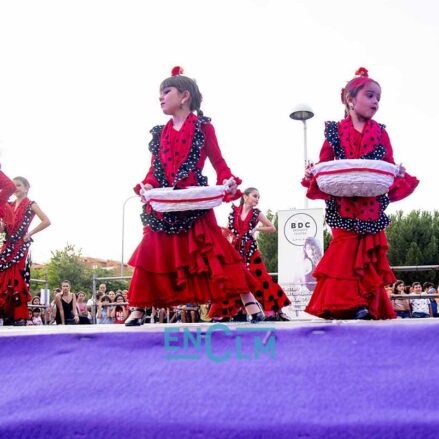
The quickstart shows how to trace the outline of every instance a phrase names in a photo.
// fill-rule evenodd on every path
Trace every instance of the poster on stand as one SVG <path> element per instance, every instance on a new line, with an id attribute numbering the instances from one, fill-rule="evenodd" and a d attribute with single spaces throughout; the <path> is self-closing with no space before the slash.
<path id="1" fill-rule="evenodd" d="M 284 210 L 278 212 L 278 281 L 285 291 L 291 301 L 291 305 L 282 309 L 291 319 L 315 318 L 303 311 L 309 301 L 315 285 L 315 278 L 311 275 L 323 255 L 324 247 L 323 235 L 324 209 L 320 208 Z"/>

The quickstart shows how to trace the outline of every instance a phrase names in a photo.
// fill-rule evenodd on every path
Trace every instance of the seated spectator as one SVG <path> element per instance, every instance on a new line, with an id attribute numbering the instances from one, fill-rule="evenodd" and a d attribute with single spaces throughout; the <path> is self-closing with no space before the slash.
<path id="1" fill-rule="evenodd" d="M 187 304 L 180 307 L 181 313 L 181 322 L 184 323 L 196 323 L 198 320 L 199 316 L 198 311 L 199 309 L 197 305 L 191 304 Z"/>
<path id="2" fill-rule="evenodd" d="M 390 298 L 390 297 L 393 292 L 393 285 L 389 284 L 384 287 L 387 294 L 389 298 Z"/>
<path id="3" fill-rule="evenodd" d="M 79 324 L 90 324 L 90 320 L 88 318 L 88 314 L 87 305 L 85 302 L 85 293 L 81 291 L 77 293 L 77 306 L 79 318 Z"/>
<path id="4" fill-rule="evenodd" d="M 56 324 L 57 310 L 57 306 L 55 302 L 55 298 L 58 293 L 62 293 L 60 288 L 56 288 L 55 290 L 54 288 L 54 298 L 50 304 L 49 308 L 48 309 L 48 318 L 47 320 L 48 324 Z"/>
<path id="5" fill-rule="evenodd" d="M 424 292 L 427 294 L 437 294 L 437 290 L 434 287 L 433 283 L 429 282 L 424 282 L 423 287 Z M 430 302 L 432 311 L 432 315 L 433 317 L 437 317 L 439 316 L 438 311 L 438 304 L 436 299 L 434 298 L 429 298 Z"/>
<path id="6" fill-rule="evenodd" d="M 104 295 L 97 305 L 97 311 L 96 315 L 97 319 L 97 324 L 109 324 L 113 323 L 113 319 L 111 318 L 109 314 L 110 310 L 110 300 L 109 296 L 105 295 Z"/>
<path id="7" fill-rule="evenodd" d="M 110 290 L 108 294 L 108 296 L 110 300 L 110 307 L 108 311 L 108 315 L 111 320 L 112 321 L 108 323 L 115 323 L 113 316 L 112 318 L 113 313 L 116 294 L 114 291 Z"/>
<path id="8" fill-rule="evenodd" d="M 176 306 L 172 306 L 169 310 L 170 310 L 169 315 L 169 323 L 177 323 L 181 321 L 181 314 L 180 307 Z"/>
<path id="9" fill-rule="evenodd" d="M 122 291 L 122 294 L 124 298 L 124 302 L 128 302 L 128 289 L 127 291 L 126 289 Z"/>
<path id="10" fill-rule="evenodd" d="M 411 310 L 411 314 L 413 318 L 428 318 L 432 316 L 432 312 L 430 300 L 427 298 L 423 299 L 410 299 Z M 422 291 L 422 286 L 419 282 L 415 282 L 412 284 L 413 292 L 409 295 L 425 295 L 426 293 Z"/>
<path id="11" fill-rule="evenodd" d="M 27 322 L 27 326 L 39 325 L 43 325 L 43 323 L 41 315 L 41 309 L 39 308 L 35 308 L 31 310 L 32 317 Z"/>
<path id="12" fill-rule="evenodd" d="M 200 321 L 205 322 L 210 322 L 212 321 L 212 317 L 211 319 L 208 314 L 209 314 L 210 304 L 202 304 L 199 306 L 200 320 Z"/>
<path id="13" fill-rule="evenodd" d="M 394 299 L 390 299 L 394 310 L 399 318 L 411 318 L 411 312 L 410 301 L 407 299 L 401 299 L 398 298 Z M 405 290 L 405 284 L 401 279 L 394 283 L 392 294 L 397 295 L 407 294 Z"/>
<path id="14" fill-rule="evenodd" d="M 104 295 L 105 293 L 99 290 L 98 290 L 96 294 L 96 303 L 94 303 L 93 298 L 92 296 L 87 302 L 87 312 L 88 312 L 87 316 L 90 322 L 94 324 L 97 306 L 101 299 Z M 101 284 L 102 285 L 106 286 L 104 285 L 106 284 Z"/>
<path id="15" fill-rule="evenodd" d="M 114 323 L 119 324 L 123 324 L 127 318 L 128 316 L 128 309 L 127 305 L 123 305 L 124 301 L 124 298 L 122 294 L 117 294 L 115 300 L 116 305 L 114 306 L 110 312 L 110 316 L 114 321 Z"/>
<path id="16" fill-rule="evenodd" d="M 109 290 L 108 297 L 110 298 L 110 302 L 113 303 L 115 302 L 116 293 L 112 290 L 110 292 Z"/>
<path id="17" fill-rule="evenodd" d="M 150 318 L 150 323 L 165 323 L 166 319 L 166 323 L 170 323 L 170 320 L 171 312 L 170 308 L 157 307 L 153 307 L 152 310 Z"/>

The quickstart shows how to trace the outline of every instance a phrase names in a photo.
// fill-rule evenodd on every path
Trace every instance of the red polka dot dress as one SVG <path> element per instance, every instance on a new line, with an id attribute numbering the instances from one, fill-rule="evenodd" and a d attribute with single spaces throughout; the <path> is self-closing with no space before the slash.
<path id="1" fill-rule="evenodd" d="M 387 257 L 388 245 L 384 230 L 390 222 L 384 211 L 390 202 L 400 200 L 413 192 L 419 182 L 416 178 L 406 173 L 403 177 L 396 177 L 394 183 L 387 194 L 374 197 L 336 197 L 320 192 L 315 177 L 311 181 L 304 179 L 301 184 L 308 187 L 307 196 L 312 199 L 324 199 L 326 203 L 326 221 L 332 230 L 332 240 L 329 247 L 313 273 L 318 282 L 305 311 L 318 317 L 331 318 L 350 318 L 358 307 L 367 307 L 372 317 L 376 319 L 387 319 L 396 317 L 389 299 L 384 289 L 385 285 L 393 283 L 396 279 L 390 267 Z M 320 155 L 320 162 L 338 159 L 375 159 L 394 163 L 392 147 L 385 127 L 372 120 L 368 121 L 361 133 L 354 129 L 350 116 L 340 122 L 326 122 L 325 139 Z"/>
<path id="2" fill-rule="evenodd" d="M 268 273 L 255 240 L 251 233 L 259 222 L 259 217 L 260 211 L 257 209 L 251 209 L 244 220 L 241 219 L 242 210 L 242 206 L 237 207 L 233 206 L 232 210 L 229 216 L 229 224 L 228 228 L 232 233 L 234 246 L 240 254 L 247 265 L 249 270 L 257 281 L 257 286 L 251 291 L 262 306 L 265 312 L 280 312 L 283 307 L 287 306 L 291 303 L 283 290 L 278 283 L 274 282 L 272 278 Z M 212 306 L 209 315 L 210 317 L 221 318 L 229 318 L 235 316 L 242 307 L 242 303 L 228 300 Z"/>
<path id="3" fill-rule="evenodd" d="M 4 242 L 0 252 L 0 311 L 1 317 L 12 320 L 29 319 L 29 314 L 27 304 L 31 298 L 29 291 L 30 281 L 30 258 L 28 258 L 29 249 L 32 241 L 24 242 L 23 238 L 27 233 L 30 225 L 35 215 L 31 207 L 34 202 L 25 197 L 17 207 L 16 202 L 10 203 L 10 206 L 14 214 L 13 222 L 6 227 L 7 238 Z"/>
<path id="4" fill-rule="evenodd" d="M 128 294 L 129 305 L 134 307 L 171 306 L 189 303 L 215 303 L 230 299 L 238 299 L 240 294 L 249 292 L 253 287 L 255 281 L 242 262 L 241 257 L 223 235 L 212 209 L 162 213 L 154 211 L 146 204 L 141 217 L 144 227 L 143 239 L 130 259 L 129 264 L 135 267 Z M 190 186 L 207 186 L 207 178 L 201 174 L 207 157 L 217 173 L 217 184 L 222 184 L 223 180 L 233 176 L 221 154 L 214 131 L 209 119 L 190 114 L 179 131 L 175 130 L 171 119 L 166 126 L 155 126 L 151 132 L 153 137 L 149 146 L 152 156 L 150 169 L 142 183 L 155 187 L 172 187 L 180 189 Z M 139 193 L 141 185 L 137 185 L 135 191 Z"/>

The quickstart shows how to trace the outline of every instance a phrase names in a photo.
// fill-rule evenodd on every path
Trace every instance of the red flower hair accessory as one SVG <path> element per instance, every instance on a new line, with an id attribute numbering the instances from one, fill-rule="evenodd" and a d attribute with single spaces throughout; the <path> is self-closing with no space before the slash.
<path id="1" fill-rule="evenodd" d="M 179 66 L 174 66 L 171 72 L 172 77 L 173 76 L 182 75 L 184 72 L 183 68 Z"/>
<path id="2" fill-rule="evenodd" d="M 366 68 L 362 67 L 360 67 L 355 73 L 355 75 L 363 77 L 368 77 L 368 70 Z"/>

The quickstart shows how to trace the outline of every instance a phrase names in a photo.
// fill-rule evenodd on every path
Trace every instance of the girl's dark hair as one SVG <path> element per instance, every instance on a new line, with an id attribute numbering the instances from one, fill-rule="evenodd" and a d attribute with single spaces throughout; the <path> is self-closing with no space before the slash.
<path id="1" fill-rule="evenodd" d="M 368 83 L 373 82 L 381 88 L 380 84 L 376 81 L 368 76 L 367 70 L 360 72 L 362 68 L 361 68 L 355 73 L 361 75 L 355 77 L 349 81 L 346 85 L 341 91 L 341 100 L 345 107 L 345 118 L 349 113 L 348 97 L 355 98 L 361 89 L 363 89 Z"/>
<path id="2" fill-rule="evenodd" d="M 393 290 L 393 294 L 398 294 L 397 288 L 399 285 L 404 284 L 404 281 L 400 280 L 398 280 L 394 283 Z"/>
<path id="3" fill-rule="evenodd" d="M 168 87 L 174 87 L 181 93 L 185 91 L 188 91 L 190 95 L 190 111 L 196 111 L 198 116 L 203 116 L 201 109 L 202 96 L 199 90 L 198 86 L 194 80 L 186 76 L 181 75 L 177 75 L 166 78 L 161 84 L 160 87 L 160 91 Z"/>
<path id="4" fill-rule="evenodd" d="M 27 189 L 31 188 L 30 187 L 30 184 L 28 180 L 25 178 L 21 176 L 18 176 L 13 179 L 14 181 L 17 180 L 21 182 L 25 187 Z"/>
<path id="5" fill-rule="evenodd" d="M 125 300 L 122 294 L 117 294 L 115 297 L 115 303 L 120 296 L 124 302 L 124 300 Z"/>
<path id="6" fill-rule="evenodd" d="M 242 206 L 244 203 L 244 195 L 248 196 L 253 192 L 259 192 L 257 188 L 253 187 L 249 187 L 245 189 L 240 199 L 240 204 L 238 205 Z"/>
<path id="7" fill-rule="evenodd" d="M 422 286 L 424 290 L 427 288 L 433 288 L 434 286 L 434 284 L 430 282 L 424 282 Z"/>

